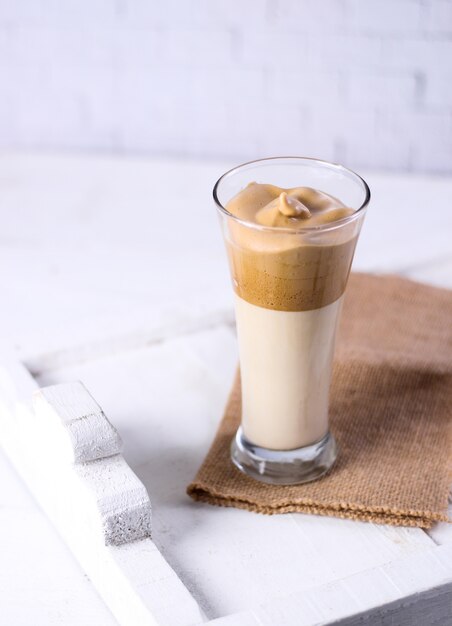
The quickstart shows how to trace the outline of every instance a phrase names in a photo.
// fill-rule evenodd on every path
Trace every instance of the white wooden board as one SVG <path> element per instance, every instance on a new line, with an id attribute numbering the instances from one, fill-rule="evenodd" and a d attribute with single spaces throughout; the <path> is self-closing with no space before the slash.
<path id="1" fill-rule="evenodd" d="M 35 381 L 19 363 L 9 361 L 0 365 L 0 439 L 3 449 L 90 579 L 120 624 L 143 626 L 189 626 L 204 620 L 199 607 L 151 540 L 151 504 L 145 488 L 121 456 L 118 435 L 95 401 L 80 383 L 57 385 L 39 390 Z"/>
<path id="2" fill-rule="evenodd" d="M 435 624 L 440 618 L 445 626 L 450 623 L 447 609 L 452 598 L 452 545 L 437 546 L 423 531 L 299 515 L 261 517 L 243 511 L 224 511 L 191 502 L 186 512 L 180 504 L 168 517 L 164 516 L 173 499 L 179 500 L 184 483 L 171 471 L 178 464 L 169 452 L 159 458 L 161 487 L 157 509 L 163 518 L 161 550 L 188 535 L 184 550 L 170 551 L 170 563 L 178 569 L 201 606 L 203 604 L 211 623 L 253 625 L 280 623 L 288 626 L 312 626 L 342 619 L 344 624 L 358 623 L 365 614 L 367 623 Z M 73 454 L 53 453 L 60 440 L 71 431 L 75 420 L 104 414 L 80 384 L 62 384 L 35 391 L 37 383 L 17 364 L 2 367 L 0 376 L 0 440 L 43 508 L 44 508 L 121 625 L 159 624 L 168 626 L 200 623 L 206 619 L 195 601 L 162 556 L 156 544 L 147 539 L 136 540 L 135 527 L 142 528 L 134 517 L 129 517 L 129 536 L 121 537 L 122 545 L 109 547 L 111 528 L 105 524 L 105 503 L 116 497 L 121 514 L 128 515 L 128 502 L 121 497 L 125 490 L 141 503 L 143 496 L 137 495 L 133 475 L 125 481 L 121 477 L 127 467 L 120 453 L 107 449 L 104 457 L 98 454 L 94 460 L 82 462 Z M 215 355 L 213 347 L 222 348 L 223 357 L 231 340 L 230 328 L 207 331 L 199 336 L 168 341 L 158 349 L 156 347 L 127 353 L 127 371 L 132 381 L 140 370 L 144 376 L 147 372 L 154 411 L 159 409 L 159 398 L 167 392 L 163 379 L 178 380 L 181 366 L 189 369 L 197 360 L 205 365 L 204 383 L 207 387 L 221 384 L 222 374 L 232 365 L 224 365 L 209 376 Z M 128 384 L 116 385 L 115 364 L 123 362 L 124 356 L 97 362 L 97 371 L 108 371 L 109 386 L 123 394 Z M 179 353 L 179 367 L 165 368 L 165 376 L 152 374 L 159 369 L 147 365 L 149 354 L 165 365 L 164 352 Z M 167 415 L 168 430 L 161 427 L 158 442 L 168 441 L 170 436 L 177 443 L 175 426 L 182 426 L 176 415 Z M 211 577 L 230 605 L 216 608 L 208 596 Z M 187 449 L 201 426 L 191 422 L 182 434 Z M 87 442 L 96 430 L 102 443 L 105 433 L 95 419 L 92 434 L 84 432 L 78 436 Z M 202 519 L 202 537 L 193 531 Z M 148 425 L 147 432 L 155 432 L 158 420 Z M 176 403 L 167 401 L 160 408 L 167 411 Z M 89 378 L 90 365 L 79 366 Z M 36 412 L 27 399 L 32 391 Z M 150 445 L 149 453 L 154 456 L 157 448 Z M 111 481 L 110 492 L 101 485 Z M 192 580 L 197 567 L 199 582 Z M 179 557 L 179 563 L 171 563 L 172 558 Z M 73 441 L 74 451 L 81 440 Z M 212 559 L 214 567 L 205 568 Z M 79 397 L 79 409 L 73 398 Z"/>
<path id="3" fill-rule="evenodd" d="M 123 457 L 151 494 L 153 513 L 152 559 L 157 559 L 198 618 L 229 625 L 306 624 L 346 623 L 421 625 L 437 623 L 448 626 L 450 561 L 451 525 L 438 525 L 428 534 L 416 529 L 398 529 L 340 520 L 297 515 L 266 517 L 193 503 L 185 496 L 185 485 L 192 478 L 211 440 L 226 398 L 237 359 L 226 261 L 210 196 L 211 183 L 230 163 L 209 164 L 154 160 L 8 155 L 0 156 L 0 208 L 3 217 L 0 245 L 0 286 L 2 290 L 2 323 L 0 342 L 15 350 L 44 385 L 82 380 L 123 438 Z M 3 499 L 0 509 L 0 622 L 18 626 L 91 625 L 111 626 L 116 622 L 93 590 L 95 584 L 121 620 L 134 625 L 153 614 L 161 622 L 179 619 L 152 590 L 142 598 L 137 592 L 143 572 L 128 555 L 129 545 L 152 541 L 147 538 L 102 549 L 95 561 L 112 570 L 113 589 L 132 588 L 133 601 L 125 603 L 122 593 L 111 594 L 95 571 L 88 581 L 1 455 L 0 487 Z M 452 196 L 452 179 L 369 174 L 373 199 L 355 259 L 355 268 L 396 272 L 435 284 L 452 287 L 451 213 L 444 199 Z M 156 209 L 174 182 L 185 206 L 176 229 L 169 227 L 167 217 Z M 424 231 L 422 217 L 426 205 L 435 206 L 435 229 Z M 86 560 L 78 557 L 86 572 L 93 563 L 94 546 Z M 159 589 L 159 580 L 150 578 L 147 589 Z M 59 529 L 73 552 L 75 543 Z M 20 393 L 30 389 L 25 375 Z M 56 460 L 63 464 L 62 450 Z"/>
<path id="4" fill-rule="evenodd" d="M 236 364 L 235 337 L 228 326 L 185 337 L 168 340 L 163 344 L 40 375 L 41 384 L 74 378 L 82 378 L 102 404 L 123 436 L 125 457 L 151 493 L 154 505 L 154 540 L 211 619 L 248 610 L 285 597 L 329 584 L 405 557 L 434 549 L 435 543 L 422 530 L 390 527 L 305 515 L 261 516 L 233 509 L 221 509 L 192 502 L 185 494 L 185 486 L 194 474 L 212 438 L 228 392 Z"/>

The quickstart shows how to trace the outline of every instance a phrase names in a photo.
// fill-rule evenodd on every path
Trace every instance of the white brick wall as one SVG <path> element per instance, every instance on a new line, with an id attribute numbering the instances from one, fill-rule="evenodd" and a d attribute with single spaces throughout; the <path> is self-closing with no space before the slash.
<path id="1" fill-rule="evenodd" d="M 348 166 L 452 173 L 452 0 L 205 0 L 0 0 L 0 148 L 18 147 L 78 149 L 202 156 L 225 156 L 240 160 L 283 153 L 304 154 L 345 162 Z"/>

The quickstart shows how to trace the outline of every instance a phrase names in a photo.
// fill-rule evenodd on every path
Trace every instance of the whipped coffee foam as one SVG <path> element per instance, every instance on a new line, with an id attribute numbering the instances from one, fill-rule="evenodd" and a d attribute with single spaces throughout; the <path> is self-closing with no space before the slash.
<path id="1" fill-rule="evenodd" d="M 276 310 L 294 311 L 313 310 L 329 304 L 340 298 L 345 289 L 356 243 L 357 232 L 353 223 L 334 228 L 335 223 L 352 215 L 354 211 L 329 194 L 307 187 L 283 188 L 268 184 L 251 183 L 227 203 L 226 210 L 244 222 L 231 222 L 229 234 L 226 241 L 235 291 L 239 297 L 253 304 Z"/>
<path id="2" fill-rule="evenodd" d="M 228 203 L 227 208 L 231 213 L 242 219 L 266 226 L 290 229 L 296 229 L 308 226 L 311 227 L 339 220 L 352 214 L 354 210 L 346 207 L 340 200 L 328 194 L 309 187 L 298 187 L 286 189 L 277 186 L 252 182 Z"/>

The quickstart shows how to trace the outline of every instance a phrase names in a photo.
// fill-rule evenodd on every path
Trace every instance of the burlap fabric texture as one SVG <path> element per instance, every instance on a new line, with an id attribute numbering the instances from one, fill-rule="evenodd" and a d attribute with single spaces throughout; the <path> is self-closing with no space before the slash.
<path id="1" fill-rule="evenodd" d="M 413 282 L 399 277 L 352 274 L 347 289 L 335 357 L 330 410 L 331 429 L 339 445 L 339 458 L 332 471 L 322 479 L 305 485 L 275 486 L 258 482 L 240 473 L 230 462 L 230 443 L 240 422 L 241 406 L 240 380 L 237 376 L 222 420 L 212 445 L 195 479 L 186 490 L 193 499 L 213 504 L 236 507 L 267 514 L 294 512 L 318 514 L 406 526 L 429 527 L 437 520 L 447 521 L 447 503 L 452 476 L 452 292 Z"/>

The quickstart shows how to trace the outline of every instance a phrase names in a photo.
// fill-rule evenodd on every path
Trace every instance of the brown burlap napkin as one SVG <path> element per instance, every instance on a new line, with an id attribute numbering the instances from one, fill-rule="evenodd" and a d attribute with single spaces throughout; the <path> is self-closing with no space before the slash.
<path id="1" fill-rule="evenodd" d="M 276 486 L 260 483 L 240 473 L 230 462 L 230 442 L 240 422 L 241 397 L 239 376 L 235 381 L 224 416 L 211 448 L 194 481 L 189 485 L 187 492 L 194 499 L 218 505 L 236 507 L 267 514 L 294 512 L 319 514 L 408 526 L 429 527 L 437 520 L 447 520 L 447 500 L 452 477 L 452 292 L 420 284 L 394 276 L 379 277 L 355 273 L 349 280 L 337 345 L 331 396 L 331 429 L 338 440 L 339 458 L 332 471 L 319 481 L 297 486 Z"/>

